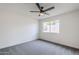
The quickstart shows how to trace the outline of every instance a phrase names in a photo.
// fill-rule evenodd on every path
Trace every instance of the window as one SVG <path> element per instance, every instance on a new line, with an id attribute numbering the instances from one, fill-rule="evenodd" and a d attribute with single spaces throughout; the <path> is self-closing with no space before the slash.
<path id="1" fill-rule="evenodd" d="M 55 21 L 51 21 L 45 22 L 43 24 L 43 32 L 48 32 L 55 33 L 59 33 L 59 20 L 53 20 Z"/>

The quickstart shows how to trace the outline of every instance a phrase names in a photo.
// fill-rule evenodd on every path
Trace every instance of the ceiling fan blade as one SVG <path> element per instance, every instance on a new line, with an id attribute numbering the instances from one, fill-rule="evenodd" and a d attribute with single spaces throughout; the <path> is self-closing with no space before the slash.
<path id="1" fill-rule="evenodd" d="M 50 8 L 43 10 L 45 12 L 55 8 L 56 7 L 50 7 Z"/>
<path id="2" fill-rule="evenodd" d="M 41 12 L 39 11 L 29 11 L 32 12 Z"/>
<path id="3" fill-rule="evenodd" d="M 36 3 L 36 4 L 39 9 L 40 11 L 41 9 L 41 7 L 39 3 Z"/>

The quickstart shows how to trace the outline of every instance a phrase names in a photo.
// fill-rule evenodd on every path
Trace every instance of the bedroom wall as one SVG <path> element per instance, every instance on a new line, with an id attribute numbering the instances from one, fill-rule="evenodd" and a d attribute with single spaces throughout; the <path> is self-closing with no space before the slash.
<path id="1" fill-rule="evenodd" d="M 39 32 L 40 30 L 39 35 L 40 39 L 41 39 L 53 42 L 65 45 L 72 47 L 77 48 L 79 49 L 79 10 L 75 10 L 73 11 L 59 15 L 52 17 L 51 17 L 44 19 L 39 20 L 40 29 Z M 59 20 L 60 22 L 60 30 L 59 28 L 60 33 L 59 34 L 53 33 L 46 33 L 42 31 L 42 23 L 46 21 L 50 21 L 51 20 Z"/>
<path id="2" fill-rule="evenodd" d="M 19 44 L 30 41 L 37 39 L 38 33 L 38 21 L 35 19 L 34 19 L 26 13 L 26 10 L 28 9 L 26 9 L 28 5 L 29 4 L 10 4 L 6 3 L 8 4 L 0 4 L 0 49 L 3 48 L 8 47 Z"/>

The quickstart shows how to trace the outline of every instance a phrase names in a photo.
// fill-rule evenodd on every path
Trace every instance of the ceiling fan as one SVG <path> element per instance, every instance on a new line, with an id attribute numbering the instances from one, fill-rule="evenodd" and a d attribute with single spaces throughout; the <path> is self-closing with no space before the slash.
<path id="1" fill-rule="evenodd" d="M 49 14 L 45 12 L 55 8 L 54 6 L 44 10 L 44 7 L 42 5 L 41 7 L 39 3 L 36 3 L 37 8 L 38 6 L 39 11 L 31 11 L 29 12 L 34 12 L 39 13 L 39 16 L 44 15 L 44 14 L 49 15 Z"/>

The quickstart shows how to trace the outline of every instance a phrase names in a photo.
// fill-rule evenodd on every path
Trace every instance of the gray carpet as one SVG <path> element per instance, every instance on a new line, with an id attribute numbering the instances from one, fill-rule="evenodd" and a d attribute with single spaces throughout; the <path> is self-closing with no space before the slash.
<path id="1" fill-rule="evenodd" d="M 15 46 L 3 49 L 0 49 L 0 55 L 78 55 L 79 54 L 79 50 L 74 49 L 67 47 L 62 46 L 51 43 L 40 40 L 36 40 L 26 43 Z"/>

